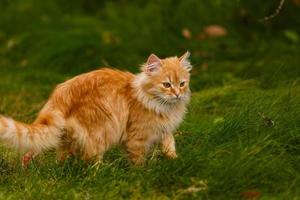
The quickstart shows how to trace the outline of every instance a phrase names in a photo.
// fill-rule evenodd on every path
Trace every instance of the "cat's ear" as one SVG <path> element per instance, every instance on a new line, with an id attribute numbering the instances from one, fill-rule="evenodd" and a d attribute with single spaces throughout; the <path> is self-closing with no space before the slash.
<path id="1" fill-rule="evenodd" d="M 151 54 L 148 58 L 148 59 L 145 65 L 143 70 L 144 70 L 145 73 L 150 74 L 159 70 L 161 66 L 161 62 L 160 58 L 155 55 L 156 54 Z"/>
<path id="2" fill-rule="evenodd" d="M 189 59 L 190 55 L 190 53 L 188 50 L 186 53 L 179 58 L 179 60 L 182 65 L 187 71 L 191 71 L 192 70 L 192 66 Z"/>

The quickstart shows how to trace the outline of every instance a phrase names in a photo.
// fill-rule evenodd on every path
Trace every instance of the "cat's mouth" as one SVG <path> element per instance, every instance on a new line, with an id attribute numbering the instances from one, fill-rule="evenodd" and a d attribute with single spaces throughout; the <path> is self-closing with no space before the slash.
<path id="1" fill-rule="evenodd" d="M 167 97 L 169 96 L 165 97 L 163 96 L 159 96 L 155 99 L 158 99 L 161 104 L 164 105 L 168 105 L 175 104 L 180 102 L 184 99 L 183 96 L 175 97 Z"/>
<path id="2" fill-rule="evenodd" d="M 157 103 L 158 104 L 162 106 L 170 106 L 186 101 L 187 97 L 187 95 L 185 94 L 178 96 L 164 95 L 160 93 L 152 93 L 152 100 L 156 101 Z"/>
<path id="3" fill-rule="evenodd" d="M 176 97 L 171 97 L 167 100 L 172 103 L 180 102 L 182 99 L 182 97 L 180 96 Z"/>

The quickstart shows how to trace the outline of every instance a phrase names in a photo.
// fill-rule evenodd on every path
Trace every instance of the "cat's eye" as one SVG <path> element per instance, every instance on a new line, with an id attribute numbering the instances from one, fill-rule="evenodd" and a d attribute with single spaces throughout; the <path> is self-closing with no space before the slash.
<path id="1" fill-rule="evenodd" d="M 185 86 L 185 82 L 181 82 L 180 85 L 180 87 L 184 87 Z"/>
<path id="2" fill-rule="evenodd" d="M 168 82 L 163 82 L 163 86 L 166 88 L 170 88 L 171 86 L 172 85 Z"/>

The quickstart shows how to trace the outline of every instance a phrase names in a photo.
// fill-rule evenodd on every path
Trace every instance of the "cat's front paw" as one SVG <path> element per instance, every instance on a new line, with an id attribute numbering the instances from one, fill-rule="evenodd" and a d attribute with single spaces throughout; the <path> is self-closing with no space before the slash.
<path id="1" fill-rule="evenodd" d="M 176 152 L 177 151 L 168 151 L 170 152 L 165 152 L 165 155 L 167 158 L 174 159 L 178 158 L 178 156 Z"/>

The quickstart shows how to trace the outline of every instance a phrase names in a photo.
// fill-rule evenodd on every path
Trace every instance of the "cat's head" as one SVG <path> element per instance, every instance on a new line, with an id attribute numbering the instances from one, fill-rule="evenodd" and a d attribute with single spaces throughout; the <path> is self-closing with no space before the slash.
<path id="1" fill-rule="evenodd" d="M 190 80 L 190 73 L 192 66 L 189 60 L 190 53 L 186 52 L 185 54 L 180 57 L 173 57 L 162 59 L 153 54 L 150 55 L 146 63 L 142 67 L 142 73 L 138 77 L 136 84 L 138 84 L 144 95 L 151 99 L 156 101 L 162 104 L 175 104 L 180 102 L 184 102 L 188 101 L 190 94 L 189 84 Z"/>

